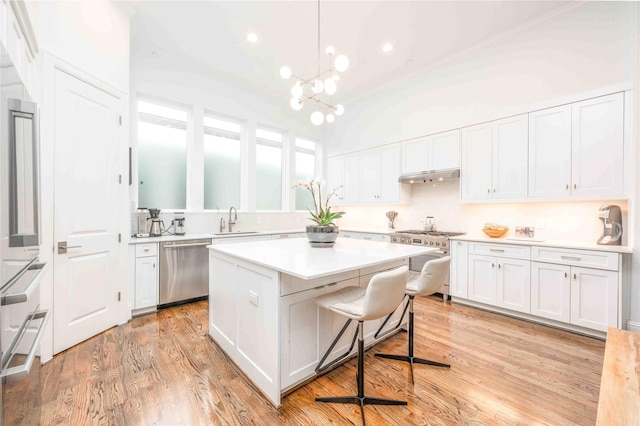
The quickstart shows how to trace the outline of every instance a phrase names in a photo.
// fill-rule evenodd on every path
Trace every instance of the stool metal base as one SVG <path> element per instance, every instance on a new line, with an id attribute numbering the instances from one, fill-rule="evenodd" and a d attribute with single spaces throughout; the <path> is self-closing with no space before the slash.
<path id="1" fill-rule="evenodd" d="M 351 396 L 325 397 L 319 397 L 314 400 L 317 402 L 321 402 L 338 403 L 359 405 L 361 409 L 361 417 L 363 426 L 366 424 L 365 420 L 364 405 L 407 405 L 407 401 L 396 400 L 366 396 L 364 393 L 364 341 L 363 322 L 359 320 L 358 327 L 358 363 L 357 378 L 358 394 Z"/>
<path id="2" fill-rule="evenodd" d="M 403 361 L 409 363 L 410 367 L 412 384 L 415 384 L 413 368 L 414 364 L 423 364 L 441 367 L 450 368 L 451 365 L 425 359 L 414 357 L 414 315 L 413 308 L 414 296 L 409 296 L 409 318 L 408 355 L 382 354 L 375 354 L 376 357 Z"/>

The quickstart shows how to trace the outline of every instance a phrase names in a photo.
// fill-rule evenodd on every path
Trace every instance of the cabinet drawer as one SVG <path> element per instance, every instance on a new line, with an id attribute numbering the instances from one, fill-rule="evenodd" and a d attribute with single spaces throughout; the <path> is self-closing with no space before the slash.
<path id="1" fill-rule="evenodd" d="M 531 246 L 519 245 L 497 244 L 475 242 L 469 242 L 469 254 L 475 254 L 521 259 L 530 260 Z"/>
<path id="2" fill-rule="evenodd" d="M 535 246 L 532 248 L 531 259 L 536 261 L 543 262 L 574 266 L 578 266 L 599 269 L 614 271 L 618 271 L 619 265 L 619 253 L 567 249 Z"/>
<path id="3" fill-rule="evenodd" d="M 158 247 L 157 243 L 146 243 L 144 244 L 137 244 L 136 247 L 136 257 L 155 256 L 156 256 L 158 251 Z"/>
<path id="4" fill-rule="evenodd" d="M 326 277 L 321 277 L 316 279 L 306 280 L 289 275 L 284 274 L 280 274 L 281 277 L 280 282 L 280 297 L 295 293 L 332 284 L 349 279 L 356 278 L 358 277 L 358 270 L 354 270 L 333 275 Z"/>

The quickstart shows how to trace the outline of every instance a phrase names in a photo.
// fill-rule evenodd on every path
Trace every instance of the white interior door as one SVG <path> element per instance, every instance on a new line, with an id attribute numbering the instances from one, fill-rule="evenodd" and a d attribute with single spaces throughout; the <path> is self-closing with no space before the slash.
<path id="1" fill-rule="evenodd" d="M 117 324 L 118 278 L 118 250 L 119 180 L 118 169 L 119 123 L 121 104 L 119 99 L 60 70 L 55 70 L 55 131 L 54 135 L 55 155 L 54 235 L 56 244 L 54 259 L 54 354 L 64 350 Z M 68 246 L 66 253 L 57 248 L 60 244 Z"/>

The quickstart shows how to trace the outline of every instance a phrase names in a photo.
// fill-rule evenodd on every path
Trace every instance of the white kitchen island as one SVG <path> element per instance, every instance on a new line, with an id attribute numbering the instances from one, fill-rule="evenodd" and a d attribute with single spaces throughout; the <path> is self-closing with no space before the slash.
<path id="1" fill-rule="evenodd" d="M 344 323 L 344 317 L 318 307 L 314 300 L 319 296 L 346 286 L 367 286 L 373 274 L 407 264 L 410 257 L 431 252 L 433 248 L 338 238 L 334 248 L 311 248 L 306 239 L 256 241 L 209 247 L 209 335 L 275 405 L 279 406 L 282 393 L 315 376 L 316 365 Z M 335 359 L 349 350 L 356 327 L 355 321 L 326 361 Z M 365 323 L 365 344 L 370 345 L 376 342 L 373 336 L 382 320 Z M 402 309 L 398 309 L 388 327 L 397 325 Z M 355 354 L 355 345 L 350 352 Z"/>

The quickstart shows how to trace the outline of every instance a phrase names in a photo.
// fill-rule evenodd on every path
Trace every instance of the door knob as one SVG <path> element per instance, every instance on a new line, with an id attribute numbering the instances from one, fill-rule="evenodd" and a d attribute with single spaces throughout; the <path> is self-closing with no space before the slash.
<path id="1" fill-rule="evenodd" d="M 62 242 L 58 242 L 58 254 L 63 254 L 67 253 L 67 249 L 74 248 L 79 248 L 83 247 L 81 245 L 71 246 L 67 246 L 67 242 L 65 241 L 60 241 Z"/>

